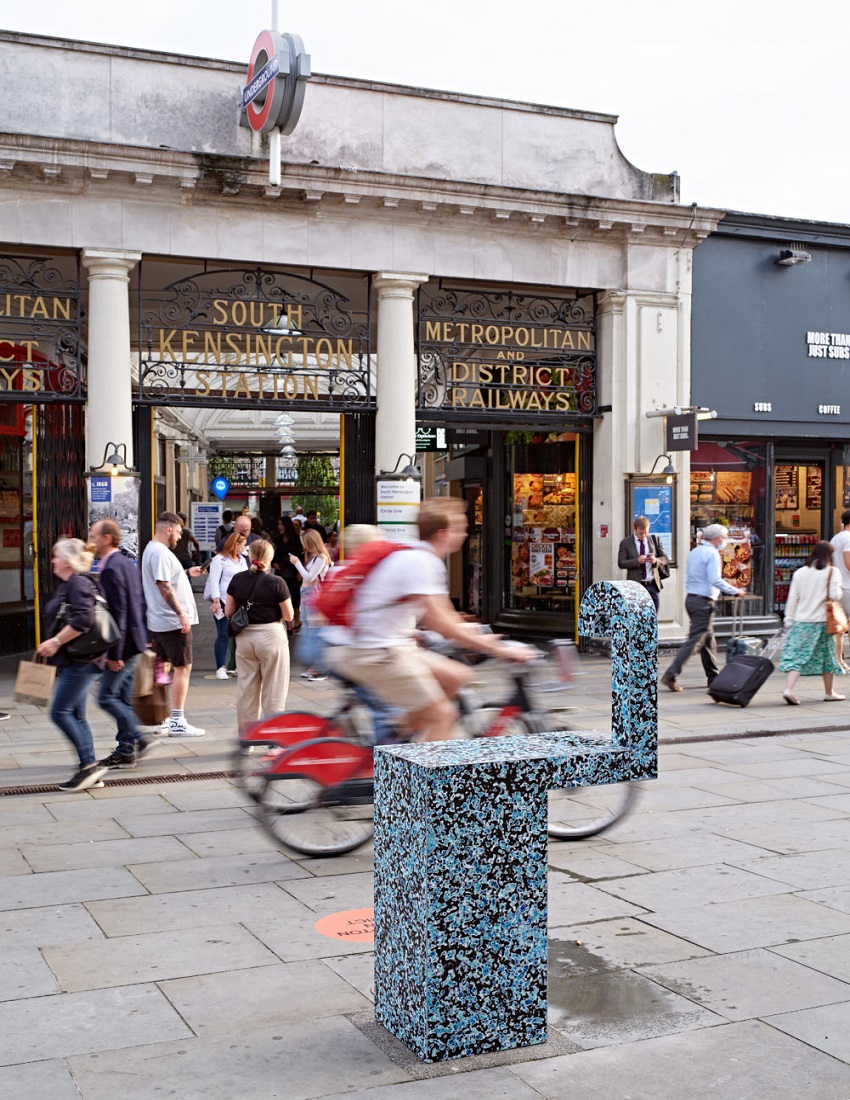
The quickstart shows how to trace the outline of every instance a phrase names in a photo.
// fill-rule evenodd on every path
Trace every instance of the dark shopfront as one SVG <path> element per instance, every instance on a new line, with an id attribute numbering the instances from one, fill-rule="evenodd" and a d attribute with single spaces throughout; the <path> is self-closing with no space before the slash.
<path id="1" fill-rule="evenodd" d="M 840 513 L 850 507 L 850 230 L 844 227 L 731 214 L 696 251 L 694 273 L 692 395 L 694 403 L 717 410 L 717 420 L 705 422 L 698 449 L 691 454 L 691 537 L 708 522 L 723 522 L 733 537 L 724 550 L 724 575 L 753 594 L 747 610 L 755 617 L 783 613 L 791 577 L 819 538 L 831 538 L 840 527 Z"/>
<path id="2" fill-rule="evenodd" d="M 595 362 L 595 304 L 594 295 L 472 287 L 439 285 L 423 287 L 419 297 L 418 353 L 420 377 L 419 424 L 445 426 L 449 456 L 437 473 L 467 502 L 470 533 L 464 548 L 460 608 L 513 633 L 574 635 L 579 595 L 590 582 L 589 521 L 593 415 L 596 411 Z"/>

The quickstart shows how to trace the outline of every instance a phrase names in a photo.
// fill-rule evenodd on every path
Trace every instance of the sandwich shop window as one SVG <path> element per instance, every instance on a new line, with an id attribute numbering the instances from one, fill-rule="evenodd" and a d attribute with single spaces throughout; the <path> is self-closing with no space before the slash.
<path id="1" fill-rule="evenodd" d="M 773 534 L 768 525 L 772 514 L 768 499 L 772 457 L 765 442 L 704 442 L 691 454 L 690 495 L 690 548 L 696 545 L 699 531 L 710 524 L 718 523 L 729 528 L 729 539 L 721 550 L 722 576 L 736 587 L 747 590 L 754 599 L 748 604 L 748 613 L 763 613 L 771 608 L 774 593 L 765 572 L 772 555 L 768 552 Z M 718 610 L 721 615 L 731 612 L 722 602 Z"/>
<path id="2" fill-rule="evenodd" d="M 541 436 L 528 433 L 507 433 L 508 479 L 506 576 L 503 606 L 509 610 L 555 612 L 565 616 L 569 624 L 575 620 L 579 559 L 578 434 L 565 432 L 545 434 L 540 442 L 525 442 L 524 437 L 540 440 Z"/>

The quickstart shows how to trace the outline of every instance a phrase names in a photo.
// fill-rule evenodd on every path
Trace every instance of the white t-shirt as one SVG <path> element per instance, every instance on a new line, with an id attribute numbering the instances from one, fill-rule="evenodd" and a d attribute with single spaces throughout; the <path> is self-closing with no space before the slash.
<path id="1" fill-rule="evenodd" d="M 416 543 L 409 548 L 392 554 L 376 566 L 360 587 L 354 598 L 355 620 L 349 643 L 358 648 L 382 648 L 407 643 L 415 630 L 422 607 L 412 596 L 447 595 L 448 583 L 446 564 L 426 543 Z"/>
<path id="2" fill-rule="evenodd" d="M 177 615 L 166 603 L 157 585 L 156 581 L 166 581 L 170 583 L 191 624 L 198 624 L 198 613 L 193 591 L 188 577 L 177 557 L 164 544 L 152 539 L 144 550 L 141 569 L 143 588 L 147 610 L 147 624 L 149 631 L 166 632 L 180 629 L 180 621 Z"/>
<path id="3" fill-rule="evenodd" d="M 833 554 L 833 562 L 835 566 L 839 571 L 841 575 L 842 590 L 850 590 L 850 571 L 846 568 L 843 555 L 845 551 L 850 551 L 850 530 L 841 530 L 832 538 L 831 543 L 834 549 Z"/>

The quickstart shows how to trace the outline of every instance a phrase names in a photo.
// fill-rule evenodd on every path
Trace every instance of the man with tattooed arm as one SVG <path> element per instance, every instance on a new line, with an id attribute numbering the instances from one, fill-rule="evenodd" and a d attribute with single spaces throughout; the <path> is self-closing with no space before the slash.
<path id="1" fill-rule="evenodd" d="M 198 623 L 197 606 L 187 573 L 173 551 L 182 533 L 182 521 L 176 513 L 164 512 L 158 516 L 154 537 L 147 545 L 142 557 L 141 572 L 147 612 L 147 623 L 153 650 L 162 661 L 170 663 L 173 669 L 171 689 L 172 715 L 163 725 L 162 732 L 174 737 L 203 736 L 206 730 L 188 724 L 184 712 L 185 701 L 188 691 L 193 658 L 192 639 L 192 625 Z M 199 572 L 194 566 L 188 573 Z"/>

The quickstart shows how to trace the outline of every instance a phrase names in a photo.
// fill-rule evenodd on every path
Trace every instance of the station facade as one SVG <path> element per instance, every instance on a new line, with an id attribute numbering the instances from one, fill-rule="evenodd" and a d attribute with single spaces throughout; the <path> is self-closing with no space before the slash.
<path id="1" fill-rule="evenodd" d="M 180 427 L 213 415 L 249 416 L 255 410 L 338 417 L 343 520 L 373 520 L 375 472 L 394 469 L 434 427 L 445 430 L 448 444 L 425 460 L 427 488 L 467 497 L 472 535 L 452 578 L 459 605 L 505 627 L 572 634 L 578 596 L 593 579 L 617 577 L 616 544 L 630 528 L 630 481 L 647 477 L 664 449 L 663 422 L 644 413 L 691 401 L 691 305 L 693 248 L 716 228 L 723 212 L 679 204 L 678 176 L 635 169 L 617 148 L 614 116 L 320 75 L 310 79 L 299 125 L 282 143 L 281 185 L 269 184 L 267 138 L 241 124 L 245 65 L 0 31 L 0 52 L 7 88 L 0 106 L 0 479 L 0 614 L 29 629 L 32 600 L 48 590 L 51 540 L 86 528 L 86 471 L 102 464 L 107 444 L 122 443 L 142 475 L 140 541 L 149 537 L 154 511 L 206 495 L 207 459 L 177 467 Z M 690 520 L 687 454 L 678 460 L 668 515 L 658 517 L 675 558 L 687 550 Z M 682 571 L 675 570 L 661 597 L 660 634 L 682 635 Z"/>

